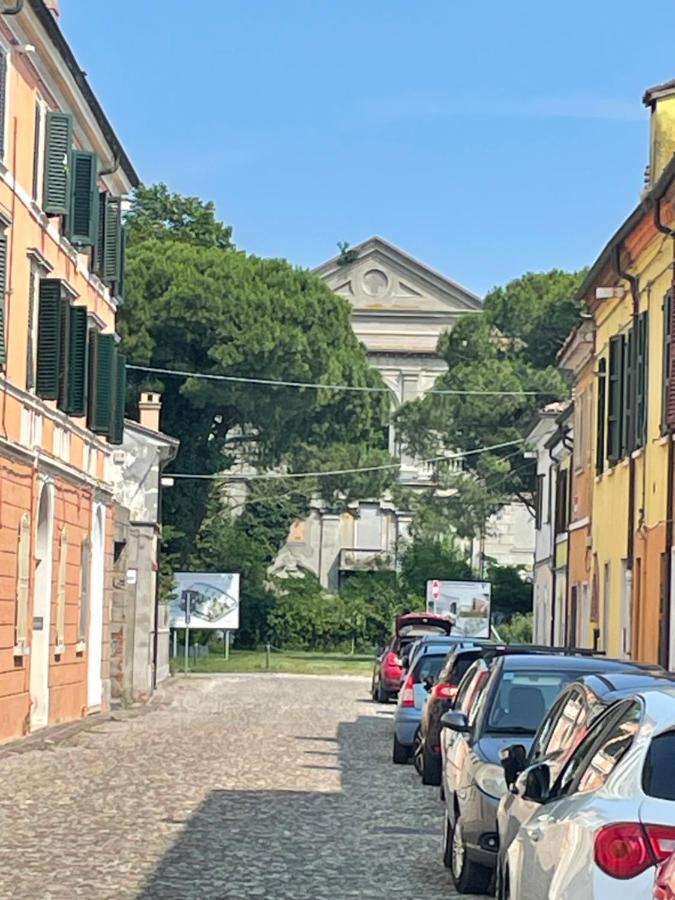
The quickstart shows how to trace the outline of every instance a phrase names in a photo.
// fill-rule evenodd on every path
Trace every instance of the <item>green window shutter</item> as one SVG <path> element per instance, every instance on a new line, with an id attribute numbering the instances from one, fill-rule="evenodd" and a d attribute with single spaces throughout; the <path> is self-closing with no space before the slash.
<path id="1" fill-rule="evenodd" d="M 46 134 L 44 188 L 44 210 L 48 215 L 67 215 L 70 211 L 70 202 L 72 127 L 72 117 L 65 113 L 51 111 L 47 112 Z"/>
<path id="2" fill-rule="evenodd" d="M 607 458 L 611 465 L 618 461 L 621 456 L 623 413 L 622 403 L 623 379 L 624 338 L 621 334 L 610 338 L 609 353 L 609 380 L 608 403 L 607 436 Z"/>
<path id="3" fill-rule="evenodd" d="M 57 407 L 66 412 L 69 371 L 70 321 L 71 305 L 62 298 L 61 325 L 61 343 L 59 377 L 59 388 L 58 392 Z"/>
<path id="4" fill-rule="evenodd" d="M 92 263 L 92 270 L 102 279 L 104 270 L 103 265 L 105 242 L 105 235 L 107 212 L 107 202 L 108 194 L 104 191 L 99 192 L 97 230 L 97 234 Z"/>
<path id="5" fill-rule="evenodd" d="M 124 299 L 125 285 L 126 263 L 127 235 L 127 229 L 124 225 L 121 230 L 120 262 L 119 267 L 119 275 L 116 293 L 118 300 L 123 301 Z"/>
<path id="6" fill-rule="evenodd" d="M 0 369 L 4 368 L 6 361 L 5 311 L 6 299 L 7 265 L 7 237 L 5 233 L 1 231 L 0 236 Z"/>
<path id="7" fill-rule="evenodd" d="M 57 279 L 42 279 L 40 282 L 38 322 L 36 393 L 44 400 L 58 400 L 61 382 L 62 360 L 63 317 L 65 305 L 62 296 L 61 282 Z"/>
<path id="8" fill-rule="evenodd" d="M 93 423 L 95 414 L 96 392 L 96 369 L 98 354 L 98 341 L 99 335 L 98 331 L 90 327 L 89 331 L 88 344 L 87 381 L 87 425 L 91 430 Z"/>
<path id="9" fill-rule="evenodd" d="M 122 239 L 122 199 L 108 195 L 105 219 L 105 225 L 102 278 L 107 283 L 118 283 L 120 278 Z"/>
<path id="10" fill-rule="evenodd" d="M 88 317 L 87 308 L 83 306 L 73 306 L 70 310 L 70 317 L 67 383 L 67 397 L 64 411 L 70 415 L 77 416 L 84 416 L 86 411 L 86 398 L 88 363 Z"/>
<path id="11" fill-rule="evenodd" d="M 62 381 L 63 332 L 64 330 L 63 321 L 66 305 L 63 301 L 61 283 L 58 278 L 43 278 L 40 282 L 40 295 L 38 315 L 37 368 L 35 383 L 37 395 L 44 400 L 58 400 Z"/>
<path id="12" fill-rule="evenodd" d="M 596 437 L 596 473 L 600 474 L 604 471 L 605 457 L 605 434 L 606 412 L 606 363 L 605 359 L 600 359 L 598 366 L 597 384 Z"/>
<path id="13" fill-rule="evenodd" d="M 96 154 L 91 151 L 72 151 L 72 179 L 70 211 L 67 224 L 68 228 L 68 237 L 73 244 L 84 246 L 90 246 L 96 243 L 98 232 L 98 159 Z"/>
<path id="14" fill-rule="evenodd" d="M 643 312 L 638 319 L 636 351 L 636 447 L 644 447 L 647 438 L 648 412 L 647 398 L 648 394 L 648 331 L 649 321 L 647 312 Z"/>
<path id="15" fill-rule="evenodd" d="M 626 336 L 624 346 L 622 402 L 623 409 L 622 424 L 621 449 L 620 453 L 622 457 L 632 452 L 635 448 L 635 352 L 636 344 L 634 331 L 631 329 Z"/>
<path id="16" fill-rule="evenodd" d="M 93 377 L 93 401 L 90 405 L 89 427 L 96 433 L 108 435 L 111 428 L 113 405 L 113 387 L 114 373 L 113 369 L 116 350 L 114 334 L 98 334 L 96 341 L 95 361 Z"/>
<path id="17" fill-rule="evenodd" d="M 113 413 L 109 438 L 110 443 L 116 445 L 122 444 L 124 433 L 124 416 L 126 400 L 126 368 L 127 358 L 125 354 L 116 351 L 116 360 L 114 386 L 114 390 Z"/>

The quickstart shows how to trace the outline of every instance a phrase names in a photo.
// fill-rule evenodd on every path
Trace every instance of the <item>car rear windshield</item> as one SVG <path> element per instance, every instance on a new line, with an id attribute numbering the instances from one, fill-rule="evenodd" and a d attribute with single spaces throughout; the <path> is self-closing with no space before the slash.
<path id="1" fill-rule="evenodd" d="M 649 796 L 675 802 L 675 730 L 656 736 L 651 742 L 643 770 L 643 791 Z"/>
<path id="2" fill-rule="evenodd" d="M 429 677 L 435 682 L 443 666 L 445 659 L 445 655 L 437 655 L 427 654 L 419 659 L 415 667 L 415 681 L 419 683 Z"/>
<path id="3" fill-rule="evenodd" d="M 506 671 L 502 673 L 501 679 L 488 716 L 486 730 L 491 733 L 512 733 L 535 734 L 545 714 L 563 687 L 576 677 L 571 673 L 540 672 L 528 671 Z"/>
<path id="4" fill-rule="evenodd" d="M 419 637 L 428 634 L 447 635 L 449 628 L 441 624 L 425 623 L 417 623 L 413 624 L 400 626 L 399 633 L 401 637 Z"/>
<path id="5" fill-rule="evenodd" d="M 478 658 L 479 654 L 473 655 L 467 654 L 457 657 L 454 662 L 452 670 L 448 674 L 447 679 L 448 683 L 458 684 L 475 660 Z"/>

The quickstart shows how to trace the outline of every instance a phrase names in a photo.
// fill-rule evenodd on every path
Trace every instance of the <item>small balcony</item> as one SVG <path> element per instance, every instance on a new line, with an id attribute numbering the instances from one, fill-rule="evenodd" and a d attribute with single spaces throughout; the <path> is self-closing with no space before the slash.
<path id="1" fill-rule="evenodd" d="M 395 566 L 394 554 L 384 550 L 347 548 L 340 551 L 339 568 L 341 572 L 355 572 L 379 570 L 392 570 Z"/>

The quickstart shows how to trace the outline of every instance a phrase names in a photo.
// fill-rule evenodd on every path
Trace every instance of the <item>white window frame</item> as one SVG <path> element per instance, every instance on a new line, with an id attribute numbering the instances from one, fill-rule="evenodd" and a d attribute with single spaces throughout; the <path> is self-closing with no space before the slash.
<path id="1" fill-rule="evenodd" d="M 11 116 L 10 112 L 11 92 L 11 81 L 13 73 L 12 54 L 12 48 L 3 36 L 0 36 L 0 50 L 5 53 L 7 62 L 7 68 L 5 92 L 5 118 L 2 124 L 3 130 L 3 142 L 4 152 L 0 157 L 0 164 L 6 171 L 8 168 L 9 148 L 10 124 Z"/>
<path id="2" fill-rule="evenodd" d="M 39 107 L 40 112 L 39 121 L 39 137 L 37 157 L 35 161 L 36 169 L 32 176 L 35 181 L 35 194 L 33 194 L 33 185 L 31 182 L 31 198 L 41 211 L 43 205 L 44 195 L 44 171 L 46 144 L 46 117 L 48 106 L 42 95 L 38 92 L 35 97 L 36 106 Z"/>

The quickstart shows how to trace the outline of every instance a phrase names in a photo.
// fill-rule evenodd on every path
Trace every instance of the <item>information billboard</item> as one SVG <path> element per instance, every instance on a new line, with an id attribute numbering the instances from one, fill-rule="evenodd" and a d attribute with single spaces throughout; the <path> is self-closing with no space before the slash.
<path id="1" fill-rule="evenodd" d="M 232 630 L 238 629 L 239 623 L 240 575 L 227 573 L 179 572 L 174 575 L 176 584 L 174 597 L 170 604 L 170 627 L 177 628 Z"/>
<path id="2" fill-rule="evenodd" d="M 451 617 L 454 621 L 453 633 L 474 637 L 490 637 L 491 596 L 491 586 L 490 582 L 472 581 L 446 581 L 434 579 L 427 582 L 427 611 L 437 614 Z"/>

